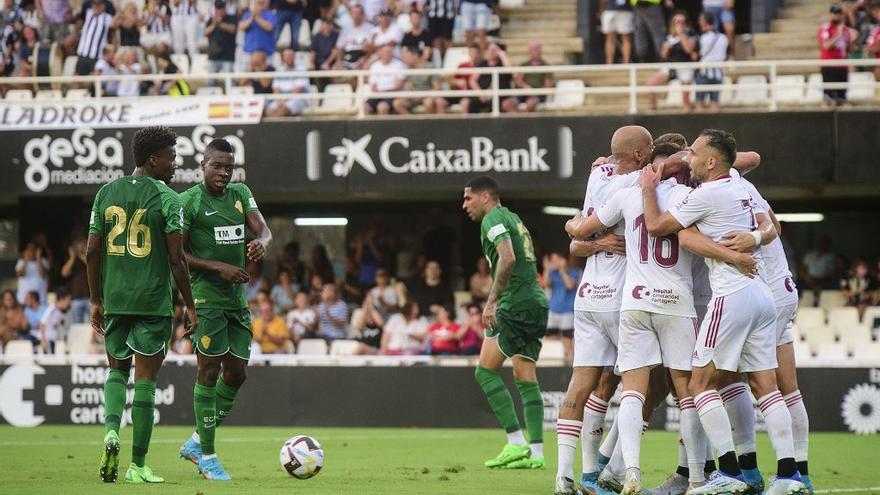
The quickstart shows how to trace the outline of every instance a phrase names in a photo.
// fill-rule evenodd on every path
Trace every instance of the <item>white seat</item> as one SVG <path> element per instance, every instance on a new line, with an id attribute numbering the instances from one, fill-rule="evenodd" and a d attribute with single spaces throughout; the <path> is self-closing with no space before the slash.
<path id="1" fill-rule="evenodd" d="M 866 365 L 871 366 L 877 366 L 880 362 L 880 343 L 871 343 L 858 346 L 852 351 L 854 359 L 862 361 L 873 361 L 873 363 Z"/>
<path id="2" fill-rule="evenodd" d="M 356 110 L 355 103 L 354 92 L 351 86 L 347 84 L 328 84 L 325 88 L 323 97 L 321 101 L 320 110 L 327 112 L 351 112 Z"/>
<path id="3" fill-rule="evenodd" d="M 831 343 L 829 344 L 824 344 L 819 347 L 816 355 L 817 359 L 828 360 L 844 360 L 848 358 L 846 347 L 844 344 L 836 343 Z"/>
<path id="4" fill-rule="evenodd" d="M 71 56 L 67 56 L 64 60 L 62 72 L 62 76 L 71 76 L 75 75 L 75 70 L 76 64 L 78 60 L 78 56 L 72 55 Z"/>
<path id="5" fill-rule="evenodd" d="M 687 87 L 678 80 L 672 80 L 667 83 L 669 87 L 666 94 L 666 98 L 660 102 L 660 106 L 671 108 L 681 107 L 683 103 L 683 96 L 685 91 L 690 91 L 691 95 L 691 101 L 695 101 L 695 91 L 692 84 Z"/>
<path id="6" fill-rule="evenodd" d="M 553 95 L 553 107 L 558 109 L 575 108 L 582 107 L 585 102 L 585 96 L 583 92 L 585 83 L 581 80 L 558 80 Z"/>
<path id="7" fill-rule="evenodd" d="M 79 100 L 86 99 L 90 98 L 90 94 L 87 89 L 79 88 L 72 88 L 68 89 L 64 97 L 69 100 Z"/>
<path id="8" fill-rule="evenodd" d="M 819 307 L 827 312 L 834 308 L 846 306 L 847 300 L 842 291 L 838 290 L 822 290 L 819 295 Z"/>
<path id="9" fill-rule="evenodd" d="M 824 326 L 810 329 L 805 335 L 806 342 L 808 343 L 811 350 L 815 353 L 821 346 L 835 343 L 834 335 L 830 327 Z"/>
<path id="10" fill-rule="evenodd" d="M 300 28 L 298 36 L 298 45 L 300 49 L 311 46 L 311 40 L 312 38 L 311 33 L 309 30 L 309 25 L 307 19 L 302 19 Z"/>
<path id="11" fill-rule="evenodd" d="M 880 325 L 880 306 L 871 306 L 866 308 L 862 320 L 862 322 L 867 328 L 872 329 Z"/>
<path id="12" fill-rule="evenodd" d="M 795 317 L 795 322 L 800 328 L 802 332 L 806 332 L 809 328 L 821 327 L 825 327 L 825 313 L 821 308 L 817 308 L 808 306 L 806 307 L 799 307 Z"/>
<path id="13" fill-rule="evenodd" d="M 776 101 L 780 103 L 801 103 L 804 98 L 806 79 L 804 75 L 783 75 L 777 77 L 774 86 Z"/>
<path id="14" fill-rule="evenodd" d="M 815 104 L 823 102 L 823 94 L 822 87 L 823 81 L 822 76 L 819 72 L 808 75 L 806 91 L 803 102 Z"/>
<path id="15" fill-rule="evenodd" d="M 443 62 L 443 69 L 456 69 L 460 64 L 469 60 L 468 48 L 460 47 L 451 47 L 447 49 Z"/>
<path id="16" fill-rule="evenodd" d="M 841 342 L 846 346 L 848 352 L 854 353 L 859 347 L 872 344 L 871 330 L 864 326 L 860 325 L 848 328 L 838 334 Z"/>
<path id="17" fill-rule="evenodd" d="M 229 95 L 253 95 L 254 91 L 252 86 L 233 86 L 229 88 Z"/>
<path id="18" fill-rule="evenodd" d="M 564 346 L 561 340 L 555 339 L 547 339 L 546 337 L 543 341 L 539 357 L 542 360 L 563 360 L 565 356 Z"/>
<path id="19" fill-rule="evenodd" d="M 191 62 L 190 73 L 195 74 L 208 74 L 210 71 L 210 66 L 209 59 L 207 54 L 199 53 L 193 57 Z"/>
<path id="20" fill-rule="evenodd" d="M 855 307 L 837 307 L 831 309 L 829 313 L 829 324 L 835 336 L 841 336 L 860 326 L 858 311 Z"/>
<path id="21" fill-rule="evenodd" d="M 801 364 L 812 359 L 812 355 L 809 344 L 805 342 L 794 342 L 794 349 L 796 362 L 800 365 Z"/>
<path id="22" fill-rule="evenodd" d="M 328 351 L 327 343 L 322 339 L 304 339 L 299 342 L 297 354 L 302 355 L 326 355 Z"/>
<path id="23" fill-rule="evenodd" d="M 736 84 L 736 89 L 734 99 L 735 103 L 745 105 L 765 104 L 768 100 L 768 87 L 766 75 L 745 75 L 739 77 Z"/>
<path id="24" fill-rule="evenodd" d="M 5 99 L 8 101 L 28 101 L 33 99 L 33 93 L 28 89 L 11 89 L 7 91 Z"/>
<path id="25" fill-rule="evenodd" d="M 847 101 L 872 101 L 875 99 L 876 87 L 874 74 L 871 72 L 850 72 L 847 87 Z"/>
<path id="26" fill-rule="evenodd" d="M 514 8 L 521 7 L 525 5 L 525 0 L 500 0 L 499 4 L 501 8 L 508 9 Z"/>
<path id="27" fill-rule="evenodd" d="M 734 88 L 730 86 L 726 89 L 721 89 L 719 96 L 719 102 L 721 106 L 732 104 L 734 101 Z M 725 75 L 722 82 L 726 86 L 733 85 L 733 81 L 731 77 Z"/>
<path id="28" fill-rule="evenodd" d="M 223 90 L 221 87 L 213 86 L 201 86 L 196 91 L 196 95 L 203 96 L 212 96 L 223 95 Z"/>
<path id="29" fill-rule="evenodd" d="M 67 351 L 67 346 L 65 342 L 63 341 L 58 341 L 55 343 L 54 350 L 54 354 L 57 356 L 62 356 L 66 355 Z"/>
<path id="30" fill-rule="evenodd" d="M 799 308 L 810 307 L 814 307 L 816 302 L 816 296 L 814 291 L 810 290 L 802 290 L 800 293 Z"/>
<path id="31" fill-rule="evenodd" d="M 348 356 L 353 355 L 359 346 L 359 342 L 355 340 L 334 340 L 330 346 L 330 355 L 337 356 Z"/>
<path id="32" fill-rule="evenodd" d="M 63 98 L 63 92 L 59 89 L 49 89 L 47 90 L 40 90 L 36 93 L 35 98 L 37 100 L 59 100 Z"/>
<path id="33" fill-rule="evenodd" d="M 90 325 L 84 323 L 71 325 L 67 338 L 69 354 L 76 355 L 93 354 L 92 341 L 92 333 L 93 331 Z"/>
<path id="34" fill-rule="evenodd" d="M 5 356 L 9 357 L 16 356 L 33 356 L 34 351 L 34 347 L 31 341 L 27 340 L 14 340 L 7 343 L 4 349 Z"/>
<path id="35" fill-rule="evenodd" d="M 171 54 L 170 59 L 172 63 L 177 66 L 181 74 L 188 74 L 190 71 L 190 62 L 188 56 L 185 54 Z"/>

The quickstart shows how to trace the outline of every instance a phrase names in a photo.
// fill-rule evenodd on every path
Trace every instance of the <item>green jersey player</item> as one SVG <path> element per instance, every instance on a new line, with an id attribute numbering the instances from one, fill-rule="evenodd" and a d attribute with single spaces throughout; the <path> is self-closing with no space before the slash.
<path id="1" fill-rule="evenodd" d="M 180 450 L 180 457 L 196 464 L 200 473 L 208 480 L 231 480 L 216 456 L 214 442 L 216 429 L 232 408 L 237 393 L 245 379 L 252 338 L 251 319 L 243 286 L 250 278 L 244 269 L 246 257 L 255 262 L 264 258 L 271 234 L 249 188 L 241 183 L 230 184 L 234 164 L 233 147 L 225 139 L 214 139 L 207 145 L 201 165 L 205 181 L 181 193 L 183 209 L 182 223 L 184 252 L 191 270 L 192 284 L 197 312 L 201 325 L 193 336 L 198 362 L 197 380 L 194 389 L 194 406 L 196 421 L 196 431 Z M 257 237 L 245 244 L 245 223 Z"/>
<path id="2" fill-rule="evenodd" d="M 543 404 L 535 369 L 547 323 L 548 305 L 545 293 L 539 286 L 535 254 L 531 236 L 519 216 L 500 204 L 498 184 L 491 177 L 481 176 L 470 181 L 464 188 L 463 208 L 473 221 L 481 222 L 481 241 L 484 254 L 491 264 L 493 282 L 483 313 L 485 337 L 475 375 L 486 396 L 493 411 L 507 433 L 508 443 L 496 458 L 485 461 L 487 467 L 544 469 L 545 463 L 543 453 Z M 507 358 L 512 358 L 514 378 L 523 402 L 523 414 L 528 435 L 528 446 L 522 432 L 509 391 L 498 373 Z"/>
<path id="3" fill-rule="evenodd" d="M 147 127 L 134 134 L 132 147 L 136 167 L 134 173 L 105 184 L 96 195 L 91 213 L 87 252 L 87 271 L 91 304 L 90 322 L 95 331 L 104 336 L 110 369 L 104 387 L 105 437 L 100 472 L 103 482 L 116 482 L 120 447 L 118 433 L 126 397 L 126 389 L 133 356 L 135 364 L 135 378 L 131 417 L 133 428 L 132 461 L 124 480 L 135 484 L 164 482 L 144 464 L 154 423 L 154 401 L 157 375 L 165 356 L 166 346 L 172 334 L 172 277 L 186 304 L 186 325 L 189 331 L 195 330 L 198 325 L 186 261 L 182 250 L 181 221 L 182 212 L 178 195 L 167 186 L 175 171 L 175 133 L 167 127 Z"/>

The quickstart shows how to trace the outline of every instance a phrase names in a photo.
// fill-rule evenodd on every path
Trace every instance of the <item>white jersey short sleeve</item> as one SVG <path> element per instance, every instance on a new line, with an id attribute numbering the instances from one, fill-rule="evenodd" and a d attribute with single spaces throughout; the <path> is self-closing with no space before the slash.
<path id="1" fill-rule="evenodd" d="M 757 227 L 752 199 L 738 179 L 734 179 L 728 175 L 710 182 L 705 183 L 690 192 L 683 200 L 669 208 L 669 213 L 685 228 L 695 224 L 701 232 L 717 242 L 727 233 L 737 231 L 754 231 Z M 710 282 L 714 297 L 730 294 L 748 285 L 751 279 L 742 274 L 734 267 L 724 262 L 712 259 L 705 259 L 709 268 Z M 760 252 L 756 250 L 754 257 L 758 260 L 759 272 L 763 277 L 764 273 Z"/>
<path id="2" fill-rule="evenodd" d="M 577 311 L 607 312 L 619 311 L 621 300 L 621 290 L 625 280 L 626 257 L 611 253 L 599 252 L 587 258 L 583 274 L 576 295 L 574 307 Z M 615 191 L 635 184 L 638 178 L 638 172 L 622 175 L 615 175 L 613 166 L 604 165 L 594 169 L 590 175 L 584 202 L 583 213 L 588 217 L 595 210 L 602 206 Z M 621 225 L 613 231 L 618 234 L 623 234 Z"/>

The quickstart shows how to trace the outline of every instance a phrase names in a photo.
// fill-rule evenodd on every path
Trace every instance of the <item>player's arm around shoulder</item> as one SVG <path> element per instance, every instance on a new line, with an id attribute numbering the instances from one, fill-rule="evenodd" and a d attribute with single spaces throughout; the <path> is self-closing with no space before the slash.
<path id="1" fill-rule="evenodd" d="M 645 225 L 650 235 L 659 237 L 677 232 L 696 221 L 683 221 L 675 212 L 681 205 L 687 202 L 687 198 L 667 211 L 660 211 L 657 193 L 657 186 L 662 176 L 663 167 L 656 168 L 649 164 L 643 169 L 638 181 L 642 191 L 644 211 Z"/>

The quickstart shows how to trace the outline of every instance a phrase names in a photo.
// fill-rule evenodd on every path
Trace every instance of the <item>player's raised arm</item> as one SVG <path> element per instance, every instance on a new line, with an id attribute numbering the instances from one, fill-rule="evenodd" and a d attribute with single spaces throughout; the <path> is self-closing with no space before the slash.
<path id="1" fill-rule="evenodd" d="M 656 187 L 663 173 L 663 166 L 656 168 L 652 165 L 648 165 L 642 169 L 639 181 L 643 194 L 645 222 L 646 226 L 650 235 L 659 237 L 680 231 L 684 226 L 674 217 L 668 211 L 661 213 L 660 211 L 656 191 Z"/>
<path id="2" fill-rule="evenodd" d="M 494 280 L 487 299 L 483 314 L 483 323 L 486 328 L 494 328 L 496 324 L 496 316 L 498 303 L 502 293 L 507 286 L 513 273 L 516 261 L 516 257 L 510 237 L 498 242 L 496 248 L 498 255 L 498 260 Z"/>
<path id="3" fill-rule="evenodd" d="M 754 170 L 760 166 L 761 160 L 761 156 L 757 152 L 751 151 L 745 152 L 737 152 L 735 161 L 731 166 L 743 175 L 744 175 Z"/>
<path id="4" fill-rule="evenodd" d="M 732 232 L 725 234 L 722 240 L 720 241 L 722 245 L 740 252 L 748 253 L 760 246 L 768 244 L 778 237 L 778 233 L 770 216 L 762 212 L 754 214 L 758 223 L 758 228 L 750 232 Z"/>
<path id="5" fill-rule="evenodd" d="M 692 227 L 679 231 L 677 235 L 681 247 L 699 256 L 719 260 L 731 264 L 739 271 L 750 278 L 754 278 L 757 272 L 757 263 L 751 254 L 744 253 L 733 250 L 713 241 L 712 239 L 701 233 L 694 225 Z"/>

